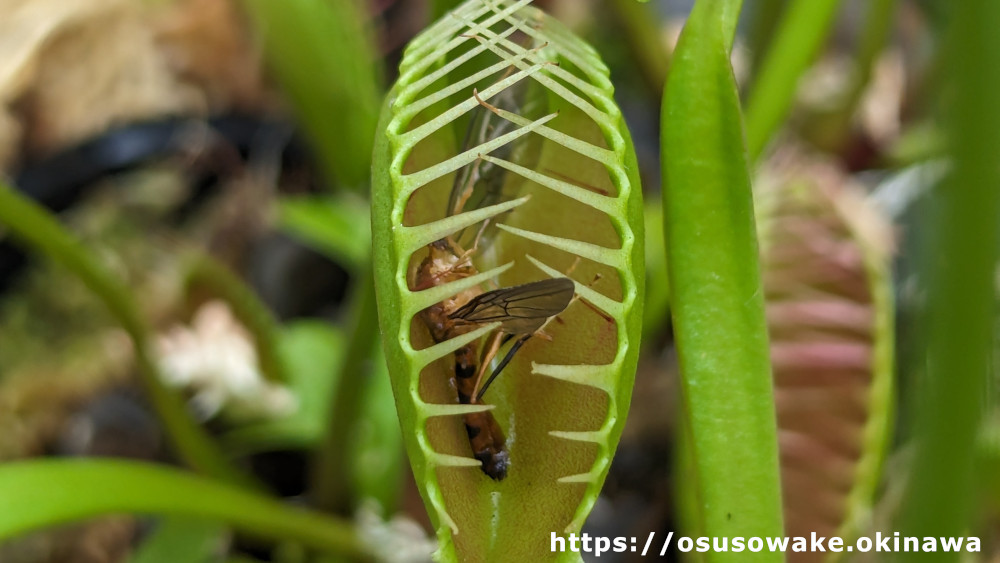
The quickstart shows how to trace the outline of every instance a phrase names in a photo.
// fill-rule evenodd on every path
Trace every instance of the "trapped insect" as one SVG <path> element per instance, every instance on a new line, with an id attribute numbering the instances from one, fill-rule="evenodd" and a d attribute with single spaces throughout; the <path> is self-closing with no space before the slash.
<path id="1" fill-rule="evenodd" d="M 462 146 L 462 151 L 468 150 L 513 131 L 517 127 L 499 114 L 501 110 L 517 114 L 531 115 L 537 104 L 524 104 L 530 87 L 530 79 L 523 79 L 497 93 L 491 104 L 483 99 L 475 87 L 471 93 L 479 105 L 472 110 Z M 458 214 L 465 210 L 483 208 L 500 202 L 503 198 L 503 190 L 507 170 L 487 160 L 478 159 L 457 171 L 445 213 L 449 216 Z M 529 167 L 533 166 L 536 155 L 528 154 L 524 149 L 524 137 L 521 142 L 505 144 L 491 151 L 490 156 L 504 160 L 513 159 Z M 531 38 L 521 33 L 515 35 L 515 42 L 524 47 L 531 43 Z M 472 243 L 474 248 L 492 224 L 488 220 L 476 235 L 477 240 Z M 455 241 L 464 242 L 463 230 L 453 235 Z M 499 80 L 506 78 L 516 69 L 512 66 L 505 71 Z M 529 50 L 534 53 L 546 45 L 542 45 Z M 483 38 L 473 36 L 479 41 Z"/>
<path id="2" fill-rule="evenodd" d="M 500 322 L 501 326 L 492 332 L 482 353 L 478 353 L 479 341 L 472 341 L 454 352 L 454 373 L 458 401 L 463 404 L 479 404 L 489 386 L 508 364 L 520 348 L 549 318 L 562 312 L 569 304 L 574 294 L 574 283 L 566 278 L 556 278 L 483 292 L 476 288 L 469 289 L 429 307 L 420 313 L 435 342 L 440 343 L 492 322 Z M 472 260 L 491 221 L 487 219 L 479 227 L 468 251 L 461 245 L 462 231 L 428 245 L 428 254 L 417 269 L 415 289 L 424 289 L 478 274 Z M 478 208 L 492 204 L 501 199 L 506 170 L 478 158 L 457 172 L 446 211 L 447 216 L 461 214 L 467 207 Z M 485 411 L 465 414 L 464 421 L 474 457 L 481 462 L 484 474 L 498 481 L 505 478 L 510 462 L 504 433 L 492 413 Z M 474 89 L 473 95 L 480 105 L 473 112 L 465 138 L 463 150 L 469 150 L 509 131 L 513 125 L 500 117 L 498 106 L 508 111 L 518 110 L 525 85 L 520 83 L 499 93 L 495 106 L 484 101 Z M 483 378 L 489 366 L 504 344 L 516 338 L 509 350 L 483 384 Z M 505 144 L 503 152 L 507 157 L 517 149 Z"/>
<path id="3" fill-rule="evenodd" d="M 478 404 L 489 386 L 508 364 L 518 350 L 549 318 L 562 312 L 569 304 L 574 294 L 574 283 L 567 278 L 553 278 L 481 293 L 475 288 L 433 305 L 420 313 L 435 342 L 444 342 L 492 322 L 500 322 L 501 326 L 492 333 L 482 354 L 478 354 L 479 342 L 475 340 L 454 351 L 454 371 L 458 402 L 465 404 Z M 464 414 L 464 421 L 474 457 L 481 462 L 483 472 L 495 480 L 505 479 L 510 463 L 504 433 L 492 413 L 485 411 Z M 447 240 L 440 240 L 430 245 L 430 252 L 418 271 L 417 280 L 445 283 L 453 279 L 474 274 L 476 269 L 461 255 L 455 253 Z M 503 344 L 516 337 L 515 342 L 484 384 L 483 376 Z"/>
<path id="4" fill-rule="evenodd" d="M 478 295 L 452 314 L 451 318 L 466 324 L 472 323 L 477 324 L 500 321 L 501 325 L 491 336 L 473 386 L 475 402 L 479 402 L 489 386 L 527 340 L 536 334 L 548 320 L 566 309 L 574 296 L 575 284 L 568 278 L 553 278 L 506 288 L 502 288 Z M 496 356 L 502 346 L 516 337 L 515 342 L 487 380 L 479 386 L 489 361 Z"/>

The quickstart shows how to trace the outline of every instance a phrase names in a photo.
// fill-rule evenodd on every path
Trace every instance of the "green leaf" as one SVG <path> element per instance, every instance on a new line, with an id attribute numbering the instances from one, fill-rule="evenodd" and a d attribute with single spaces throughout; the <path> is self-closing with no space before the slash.
<path id="1" fill-rule="evenodd" d="M 303 321 L 285 327 L 280 333 L 278 344 L 278 356 L 288 368 L 290 390 L 298 401 L 298 408 L 287 417 L 245 425 L 231 431 L 223 436 L 224 443 L 229 451 L 240 454 L 286 448 L 313 448 L 317 446 L 329 415 L 332 394 L 339 376 L 335 368 L 345 352 L 345 339 L 342 332 L 325 323 L 316 321 Z"/>
<path id="2" fill-rule="evenodd" d="M 298 401 L 298 409 L 287 417 L 240 427 L 224 435 L 223 442 L 229 451 L 239 455 L 277 449 L 319 449 L 331 418 L 332 400 L 342 377 L 357 377 L 356 373 L 337 370 L 344 360 L 348 343 L 341 329 L 320 321 L 300 321 L 285 327 L 280 333 L 278 350 L 290 373 L 290 389 Z M 345 479 L 359 499 L 375 498 L 388 513 L 396 508 L 401 483 L 402 441 L 392 402 L 388 376 L 381 350 L 376 346 L 374 350 L 364 354 L 375 370 L 370 377 L 362 378 L 361 392 L 352 439 L 348 443 L 346 458 L 350 474 Z"/>
<path id="3" fill-rule="evenodd" d="M 0 511 L 0 541 L 40 528 L 62 524 L 102 515 L 126 513 L 194 517 L 221 521 L 248 533 L 265 538 L 294 540 L 322 551 L 368 560 L 370 552 L 360 542 L 351 524 L 325 515 L 291 507 L 278 501 L 175 469 L 148 463 L 105 460 L 45 460 L 8 463 L 0 467 L 0 494 L 8 505 L 18 509 Z"/>
<path id="4" fill-rule="evenodd" d="M 928 284 L 927 312 L 921 324 L 926 345 L 926 374 L 915 402 L 919 407 L 914 425 L 916 444 L 914 465 L 900 524 L 902 536 L 965 536 L 980 493 L 973 488 L 974 441 L 981 422 L 982 408 L 992 399 L 985 393 L 994 386 L 996 278 L 1000 236 L 1000 169 L 995 158 L 1000 152 L 1000 109 L 992 93 L 1000 90 L 1000 37 L 995 32 L 995 23 L 1000 20 L 1000 3 L 988 0 L 951 3 L 946 61 L 948 93 L 947 117 L 952 169 L 936 194 L 936 204 L 927 222 L 932 238 L 929 250 L 921 259 Z M 958 554 L 937 553 L 927 559 L 937 561 L 958 561 Z"/>
<path id="5" fill-rule="evenodd" d="M 243 3 L 264 43 L 266 57 L 292 103 L 299 122 L 312 142 L 330 184 L 336 181 L 356 189 L 367 187 L 370 161 L 370 149 L 377 117 L 381 70 L 365 15 L 365 4 L 359 0 L 244 0 Z"/>
<path id="6" fill-rule="evenodd" d="M 747 144 L 751 163 L 757 160 L 786 116 L 792 104 L 800 78 L 824 43 L 832 26 L 840 0 L 791 0 L 763 62 L 748 98 L 746 112 L 746 130 Z"/>
<path id="7" fill-rule="evenodd" d="M 772 43 L 777 25 L 780 21 L 780 13 L 786 6 L 789 0 L 757 0 L 752 5 L 752 10 L 749 14 L 746 36 L 746 47 L 749 51 L 752 58 L 750 79 L 753 80 L 764 56 Z"/>
<path id="8" fill-rule="evenodd" d="M 370 280 L 371 264 L 370 216 L 367 206 L 360 200 L 342 195 L 322 198 L 286 198 L 281 203 L 281 220 L 285 228 L 321 252 L 350 266 L 356 281 L 351 297 L 352 309 L 349 324 L 351 339 L 346 353 L 339 355 L 327 372 L 339 374 L 334 378 L 326 376 L 330 384 L 320 395 L 325 403 L 319 427 L 319 451 L 314 472 L 314 487 L 319 504 L 330 510 L 352 512 L 361 498 L 375 497 L 385 509 L 393 509 L 397 503 L 400 483 L 401 439 L 392 409 L 385 362 L 377 342 L 378 338 L 373 286 Z M 315 395 L 318 389 L 308 391 Z"/>
<path id="9" fill-rule="evenodd" d="M 83 244 L 61 226 L 51 214 L 20 194 L 0 182 L 0 223 L 6 226 L 11 234 L 21 239 L 41 254 L 68 268 L 99 298 L 104 302 L 132 340 L 141 378 L 153 406 L 179 456 L 195 469 L 208 475 L 250 487 L 257 486 L 250 478 L 231 465 L 214 442 L 190 417 L 181 399 L 164 386 L 156 363 L 150 355 L 150 331 L 126 285 L 113 277 Z"/>
<path id="10" fill-rule="evenodd" d="M 220 560 L 222 548 L 225 544 L 225 527 L 217 523 L 191 518 L 172 518 L 165 518 L 158 523 L 155 529 L 142 543 L 129 559 L 130 563 L 207 563 Z"/>
<path id="11" fill-rule="evenodd" d="M 280 198 L 278 204 L 279 226 L 304 243 L 357 273 L 369 259 L 371 246 L 369 212 L 366 202 L 349 194 L 340 194 L 333 196 L 297 196 Z"/>
<path id="12" fill-rule="evenodd" d="M 624 424 L 635 374 L 644 286 L 642 207 L 634 150 L 613 97 L 607 69 L 592 48 L 527 2 L 470 0 L 423 32 L 409 44 L 400 67 L 400 78 L 385 101 L 375 152 L 372 221 L 379 320 L 403 435 L 416 481 L 438 533 L 441 560 L 541 561 L 579 557 L 551 552 L 550 533 L 578 533 L 603 483 Z M 473 457 L 462 414 L 484 412 L 484 405 L 460 404 L 453 384 L 456 347 L 469 352 L 496 324 L 478 325 L 476 332 L 442 337 L 435 343 L 425 311 L 438 304 L 451 309 L 473 294 L 571 274 L 580 297 L 544 329 L 551 339 L 533 338 L 515 355 L 483 399 L 506 436 L 511 465 L 504 480 L 492 481 Z M 484 219 L 495 218 L 461 275 L 445 268 L 441 277 L 417 275 L 433 242 L 450 237 L 469 248 Z M 491 207 L 468 204 L 455 215 L 445 212 L 456 175 L 487 165 L 494 167 L 483 188 L 501 203 Z M 454 141 L 465 137 L 468 111 L 491 120 L 509 133 L 478 129 L 464 148 Z M 498 101 L 516 95 L 523 79 L 524 99 L 515 104 Z M 503 105 L 495 114 L 477 101 L 474 90 L 484 102 Z"/>
<path id="13" fill-rule="evenodd" d="M 321 252 L 350 266 L 356 281 L 351 297 L 352 307 L 350 326 L 351 341 L 346 354 L 340 354 L 328 371 L 351 376 L 330 378 L 330 387 L 321 395 L 326 402 L 319 428 L 320 444 L 314 476 L 314 485 L 318 502 L 327 509 L 351 512 L 361 497 L 374 497 L 387 509 L 395 508 L 400 486 L 399 464 L 401 453 L 401 439 L 392 409 L 385 362 L 379 347 L 370 260 L 371 249 L 369 211 L 362 201 L 348 194 L 329 197 L 285 198 L 280 205 L 281 220 L 285 228 Z"/>
<path id="14" fill-rule="evenodd" d="M 731 13 L 717 2 L 700 0 L 695 6 L 678 43 L 665 92 L 661 128 L 664 171 L 664 216 L 671 305 L 683 389 L 685 425 L 690 430 L 691 462 L 695 472 L 692 495 L 698 500 L 701 521 L 693 525 L 699 534 L 722 537 L 778 536 L 783 535 L 773 394 L 750 181 L 738 95 L 729 60 L 725 23 Z M 707 553 L 707 561 L 736 561 L 745 558 L 740 553 Z M 759 560 L 782 561 L 781 554 L 761 555 Z"/>
<path id="15" fill-rule="evenodd" d="M 405 460 L 403 442 L 393 400 L 390 379 L 381 346 L 376 342 L 370 357 L 374 368 L 364 393 L 361 415 L 354 426 L 355 434 L 351 452 L 354 485 L 360 498 L 374 498 L 379 502 L 385 514 L 391 514 L 399 508 Z"/>

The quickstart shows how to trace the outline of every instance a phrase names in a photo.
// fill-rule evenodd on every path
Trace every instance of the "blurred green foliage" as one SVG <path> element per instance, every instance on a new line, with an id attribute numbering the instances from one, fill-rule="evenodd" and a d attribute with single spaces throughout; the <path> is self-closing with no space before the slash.
<path id="1" fill-rule="evenodd" d="M 985 0 L 964 2 L 871 0 L 850 24 L 859 31 L 848 48 L 832 30 L 843 24 L 846 3 L 833 0 L 759 0 L 746 6 L 746 34 L 736 38 L 740 1 L 697 0 L 677 52 L 666 51 L 664 3 L 607 0 L 582 25 L 602 38 L 616 86 L 628 100 L 655 93 L 670 72 L 661 121 L 664 203 L 646 209 L 648 295 L 642 333 L 646 349 L 663 338 L 671 311 L 684 382 L 681 464 L 691 481 L 677 511 L 701 533 L 716 535 L 781 535 L 781 524 L 771 397 L 750 184 L 781 148 L 801 143 L 833 159 L 858 149 L 859 114 L 888 41 L 914 59 L 931 52 L 902 87 L 899 135 L 890 146 L 875 147 L 874 163 L 891 168 L 946 158 L 949 174 L 927 199 L 935 209 L 916 223 L 928 247 L 916 260 L 928 292 L 917 350 L 919 374 L 904 374 L 903 398 L 913 405 L 900 436 L 918 445 L 898 527 L 907 535 L 962 535 L 983 530 L 996 499 L 995 444 L 979 435 L 984 414 L 995 420 L 995 268 L 998 252 L 1000 110 L 992 94 L 1000 90 L 1000 38 L 992 28 L 1000 19 L 998 3 Z M 336 262 L 351 274 L 350 309 L 336 322 L 278 323 L 236 275 L 209 262 L 188 262 L 191 283 L 230 303 L 252 332 L 265 374 L 287 383 L 300 408 L 287 418 L 231 427 L 214 437 L 192 419 L 179 394 L 163 387 L 150 349 L 153 345 L 145 291 L 115 269 L 102 244 L 70 234 L 57 218 L 0 186 L 0 225 L 49 262 L 22 279 L 17 296 L 1 306 L 0 378 L 29 356 L 55 363 L 98 347 L 103 328 L 120 323 L 135 345 L 139 375 L 182 461 L 203 475 L 131 462 L 31 461 L 0 466 L 0 496 L 26 509 L 0 514 L 0 538 L 112 511 L 168 515 L 134 554 L 134 562 L 221 561 L 225 554 L 214 551 L 231 527 L 285 545 L 285 552 L 305 558 L 306 548 L 359 561 L 371 556 L 350 522 L 291 507 L 271 497 L 233 460 L 249 453 L 284 448 L 309 450 L 316 458 L 309 494 L 314 504 L 349 515 L 366 498 L 376 498 L 388 515 L 398 508 L 406 463 L 374 318 L 369 202 L 370 165 L 384 71 L 365 3 L 360 0 L 243 0 L 243 5 L 329 187 L 326 194 L 276 198 L 276 226 Z M 798 97 L 816 62 L 833 53 L 850 60 L 848 85 L 829 110 L 800 112 Z M 751 56 L 742 107 L 728 56 L 735 39 Z M 899 11 L 904 4 L 926 28 L 915 42 Z M 433 0 L 428 9 L 434 19 L 459 5 L 457 0 Z M 131 266 L 166 248 L 122 252 Z M 133 225 L 116 234 L 139 239 L 142 229 Z M 890 466 L 887 482 L 904 481 Z M 36 338 L 58 324 L 52 340 Z M 640 121 L 655 111 L 639 104 Z M 633 92 L 640 75 L 648 92 Z M 876 517 L 895 509 L 879 506 Z"/>
<path id="2" fill-rule="evenodd" d="M 995 402 L 986 392 L 995 391 L 996 271 L 1000 249 L 1000 171 L 996 164 L 1000 149 L 1000 108 L 986 92 L 1000 91 L 1000 37 L 995 32 L 995 22 L 1000 21 L 1000 4 L 986 0 L 952 3 L 945 47 L 947 81 L 939 85 L 945 100 L 943 122 L 948 135 L 951 169 L 936 193 L 938 205 L 925 220 L 933 235 L 922 259 L 928 286 L 928 298 L 922 325 L 923 342 L 926 347 L 926 379 L 919 388 L 914 420 L 916 449 L 912 476 L 901 522 L 903 534 L 915 536 L 965 536 L 979 499 L 974 476 L 975 448 L 983 419 L 984 406 L 995 408 Z M 958 554 L 938 553 L 927 560 L 958 561 Z"/>

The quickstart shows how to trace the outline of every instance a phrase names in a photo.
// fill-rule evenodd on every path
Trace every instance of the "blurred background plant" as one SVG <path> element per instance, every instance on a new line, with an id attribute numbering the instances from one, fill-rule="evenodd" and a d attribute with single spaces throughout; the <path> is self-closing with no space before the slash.
<path id="1" fill-rule="evenodd" d="M 83 0 L 7 0 L 0 3 L 0 161 L 8 187 L 0 188 L 0 493 L 7 509 L 0 516 L 0 560 L 13 562 L 198 561 L 426 560 L 433 549 L 426 515 L 409 475 L 378 338 L 371 279 L 367 179 L 378 108 L 407 40 L 458 3 L 446 0 Z M 999 108 L 988 102 L 1000 64 L 1000 47 L 976 34 L 984 22 L 1000 22 L 995 8 L 927 0 L 746 0 L 730 53 L 746 126 L 773 372 L 785 530 L 851 537 L 907 529 L 981 536 L 983 562 L 998 558 L 996 494 L 996 458 L 996 414 L 984 361 L 995 366 L 996 157 Z M 585 531 L 606 536 L 646 536 L 649 531 L 700 530 L 683 431 L 660 205 L 658 112 L 676 41 L 693 3 L 625 0 L 536 0 L 544 8 L 596 46 L 608 65 L 636 146 L 647 199 L 647 298 L 637 392 L 611 473 Z M 788 560 L 824 560 L 823 554 L 789 554 Z M 954 361 L 954 375 L 926 358 Z M 633 560 L 635 554 L 606 554 L 602 559 Z"/>

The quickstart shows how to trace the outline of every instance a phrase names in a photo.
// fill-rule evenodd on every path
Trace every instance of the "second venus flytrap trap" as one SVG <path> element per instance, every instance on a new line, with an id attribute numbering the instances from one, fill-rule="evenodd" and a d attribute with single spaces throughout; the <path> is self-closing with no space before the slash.
<path id="1" fill-rule="evenodd" d="M 579 532 L 598 495 L 622 431 L 631 395 L 638 352 L 643 288 L 642 205 L 634 153 L 604 65 L 594 50 L 556 21 L 529 5 L 531 1 L 469 0 L 414 39 L 404 53 L 399 78 L 386 99 L 378 129 L 373 168 L 373 228 L 375 275 L 382 336 L 404 439 L 416 481 L 438 533 L 440 560 L 544 560 L 577 555 L 550 553 L 549 534 Z"/>

